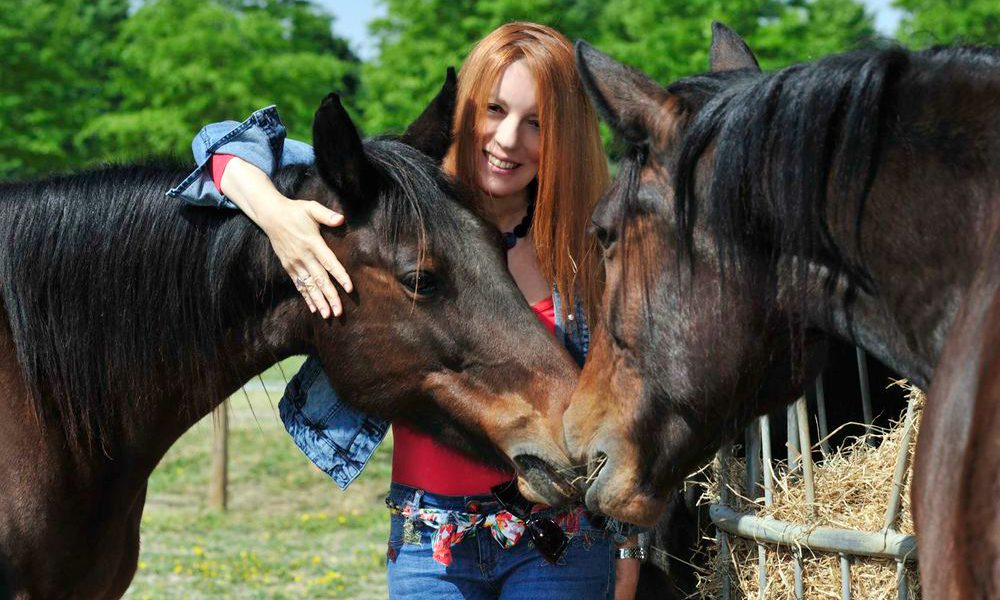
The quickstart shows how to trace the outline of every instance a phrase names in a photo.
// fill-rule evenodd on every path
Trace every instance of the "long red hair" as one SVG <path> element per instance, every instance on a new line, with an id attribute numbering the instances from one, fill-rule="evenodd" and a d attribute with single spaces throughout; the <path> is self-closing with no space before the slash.
<path id="1" fill-rule="evenodd" d="M 490 94 L 495 83 L 510 64 L 522 59 L 535 78 L 540 129 L 540 151 L 535 209 L 531 235 L 542 274 L 555 284 L 562 299 L 563 316 L 571 312 L 577 298 L 581 299 L 589 318 L 600 300 L 603 273 L 596 241 L 586 233 L 593 207 L 610 180 L 600 137 L 596 112 L 580 82 L 575 68 L 573 47 L 561 33 L 547 26 L 526 22 L 512 22 L 497 28 L 476 44 L 464 62 L 459 73 L 453 144 L 445 160 L 444 168 L 470 189 L 478 191 L 476 168 L 483 142 L 480 132 Z M 477 192 L 477 198 L 485 212 L 490 212 L 489 196 Z"/>

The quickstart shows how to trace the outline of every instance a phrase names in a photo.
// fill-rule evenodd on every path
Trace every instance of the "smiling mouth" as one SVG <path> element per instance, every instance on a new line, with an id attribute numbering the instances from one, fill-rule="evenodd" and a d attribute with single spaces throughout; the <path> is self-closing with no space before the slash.
<path id="1" fill-rule="evenodd" d="M 515 169 L 521 165 L 518 163 L 502 160 L 485 150 L 484 153 L 490 165 L 502 170 L 509 171 Z"/>

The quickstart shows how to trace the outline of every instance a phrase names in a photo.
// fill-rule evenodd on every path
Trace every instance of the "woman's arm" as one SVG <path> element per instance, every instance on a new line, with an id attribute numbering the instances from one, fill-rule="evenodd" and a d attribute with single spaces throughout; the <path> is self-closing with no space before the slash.
<path id="1" fill-rule="evenodd" d="M 634 535 L 627 538 L 624 543 L 616 544 L 615 571 L 615 600 L 633 600 L 636 593 L 640 569 L 641 561 L 636 558 L 617 559 L 617 549 L 622 548 L 635 548 L 639 546 L 638 535 Z"/>
<path id="2" fill-rule="evenodd" d="M 330 278 L 331 274 L 348 293 L 352 290 L 352 282 L 338 259 L 320 235 L 320 226 L 339 226 L 345 221 L 343 216 L 314 201 L 292 200 L 281 194 L 262 170 L 239 157 L 234 157 L 229 160 L 219 182 L 219 190 L 235 204 L 265 232 L 284 269 L 293 280 L 313 313 L 318 310 L 325 319 L 331 314 L 338 317 L 342 312 L 342 305 L 336 289 Z"/>

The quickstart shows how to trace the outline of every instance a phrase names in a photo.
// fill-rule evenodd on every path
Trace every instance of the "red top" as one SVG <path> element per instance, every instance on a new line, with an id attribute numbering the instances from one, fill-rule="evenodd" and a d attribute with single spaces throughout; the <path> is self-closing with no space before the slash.
<path id="1" fill-rule="evenodd" d="M 392 464 L 392 480 L 397 483 L 428 491 L 435 494 L 461 496 L 488 494 L 492 487 L 510 480 L 513 476 L 513 471 L 496 469 L 473 460 L 437 442 L 430 436 L 419 432 L 401 423 L 393 423 L 394 445 Z M 554 335 L 555 331 L 555 315 L 554 304 L 551 297 L 534 304 L 532 308 L 540 322 Z M 212 156 L 210 168 L 215 185 L 221 192 L 221 180 L 226 167 L 234 155 L 216 154 Z"/>
<path id="2" fill-rule="evenodd" d="M 210 169 L 215 187 L 221 192 L 221 180 L 227 165 L 234 157 L 234 155 L 224 154 L 213 154 L 210 160 Z"/>
<path id="3" fill-rule="evenodd" d="M 509 481 L 513 476 L 513 471 L 499 470 L 475 461 L 437 442 L 430 436 L 397 422 L 393 424 L 394 445 L 392 461 L 392 478 L 394 482 L 442 495 L 463 496 L 488 494 L 491 487 Z M 555 313 L 552 299 L 548 298 L 531 306 L 539 320 L 553 335 L 555 330 Z"/>

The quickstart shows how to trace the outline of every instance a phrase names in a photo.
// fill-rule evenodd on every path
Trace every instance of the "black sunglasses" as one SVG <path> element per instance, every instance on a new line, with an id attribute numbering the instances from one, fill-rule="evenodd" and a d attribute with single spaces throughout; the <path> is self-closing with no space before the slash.
<path id="1" fill-rule="evenodd" d="M 493 496 L 501 506 L 515 517 L 523 521 L 532 541 L 539 552 L 549 563 L 556 564 L 563 555 L 568 544 L 568 539 L 563 529 L 550 518 L 537 516 L 531 512 L 533 504 L 522 496 L 518 488 L 516 479 L 510 481 L 491 488 Z"/>

